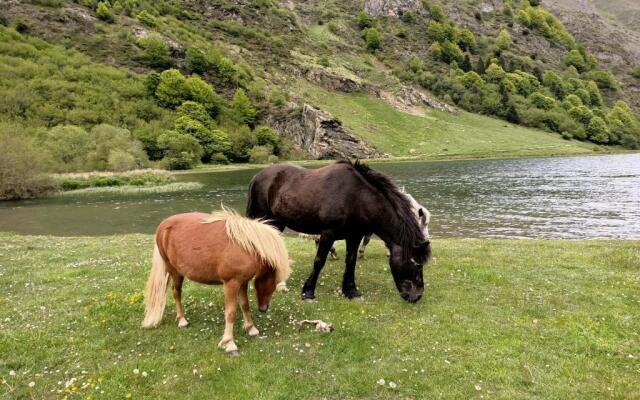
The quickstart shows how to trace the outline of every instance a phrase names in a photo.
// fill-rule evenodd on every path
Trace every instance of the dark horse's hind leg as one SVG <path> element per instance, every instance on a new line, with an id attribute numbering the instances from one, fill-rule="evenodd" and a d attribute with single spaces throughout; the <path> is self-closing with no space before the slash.
<path id="1" fill-rule="evenodd" d="M 346 256 L 345 263 L 346 263 L 342 286 L 342 292 L 347 298 L 351 299 L 362 296 L 360 292 L 357 288 L 355 282 L 355 270 L 359 246 L 362 239 L 362 236 L 347 238 L 346 241 Z"/>
<path id="2" fill-rule="evenodd" d="M 315 298 L 315 289 L 319 275 L 326 262 L 327 256 L 333 245 L 334 241 L 330 236 L 322 235 L 318 245 L 316 256 L 314 260 L 313 269 L 305 283 L 302 290 L 302 298 L 305 300 L 310 300 Z"/>

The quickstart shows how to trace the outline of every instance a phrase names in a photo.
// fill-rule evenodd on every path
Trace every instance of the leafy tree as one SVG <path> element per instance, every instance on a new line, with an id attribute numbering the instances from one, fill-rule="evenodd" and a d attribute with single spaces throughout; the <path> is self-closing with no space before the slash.
<path id="1" fill-rule="evenodd" d="M 496 83 L 500 83 L 506 76 L 506 72 L 498 65 L 494 63 L 492 63 L 492 64 L 488 66 L 485 72 L 486 79 L 490 82 Z"/>
<path id="2" fill-rule="evenodd" d="M 212 87 L 206 82 L 196 75 L 193 75 L 185 80 L 185 85 L 188 92 L 188 98 L 203 105 L 211 114 L 216 114 L 220 107 L 221 99 L 216 95 Z"/>
<path id="3" fill-rule="evenodd" d="M 476 39 L 474 34 L 468 29 L 464 28 L 457 31 L 457 42 L 461 49 L 466 50 L 464 51 L 470 50 L 472 51 L 476 46 Z"/>
<path id="4" fill-rule="evenodd" d="M 556 99 L 560 100 L 564 99 L 566 94 L 562 78 L 556 73 L 552 71 L 547 71 L 543 76 L 542 82 L 544 86 L 548 88 L 552 92 Z"/>
<path id="5" fill-rule="evenodd" d="M 580 88 L 575 91 L 574 94 L 580 98 L 583 104 L 588 106 L 592 106 L 590 93 L 585 89 L 584 88 Z"/>
<path id="6" fill-rule="evenodd" d="M 2 143 L 2 150 L 0 154 L 0 200 L 26 199 L 45 195 L 57 189 L 57 184 L 51 178 L 44 174 L 45 166 L 40 155 L 41 151 L 37 149 L 25 138 L 19 133 L 17 128 L 0 126 L 0 143 Z"/>
<path id="7" fill-rule="evenodd" d="M 600 89 L 617 90 L 618 84 L 615 78 L 612 73 L 608 70 L 593 70 L 585 73 L 584 77 L 588 80 L 592 80 L 596 82 L 596 83 Z"/>
<path id="8" fill-rule="evenodd" d="M 577 96 L 573 94 L 567 96 L 564 102 L 565 106 L 566 109 L 569 110 L 574 107 L 582 106 L 584 105 L 581 99 Z"/>
<path id="9" fill-rule="evenodd" d="M 587 64 L 582 55 L 578 50 L 571 50 L 568 54 L 565 62 L 567 66 L 574 66 L 578 72 L 585 72 L 587 69 Z"/>
<path id="10" fill-rule="evenodd" d="M 508 31 L 506 29 L 502 29 L 497 37 L 496 42 L 496 44 L 500 49 L 505 50 L 509 48 L 511 46 L 512 42 L 512 38 Z"/>
<path id="11" fill-rule="evenodd" d="M 437 60 L 441 60 L 442 58 L 442 49 L 439 43 L 435 42 L 429 47 L 428 52 L 432 59 Z"/>
<path id="12" fill-rule="evenodd" d="M 155 96 L 157 88 L 160 82 L 160 74 L 155 71 L 151 71 L 145 76 L 144 85 L 147 92 L 150 96 Z"/>
<path id="13" fill-rule="evenodd" d="M 461 69 L 466 72 L 472 71 L 473 67 L 472 66 L 470 57 L 468 53 L 465 53 L 464 59 L 463 60 L 460 66 Z"/>
<path id="14" fill-rule="evenodd" d="M 590 122 L 593 117 L 593 112 L 585 106 L 577 106 L 569 109 L 569 114 L 572 118 L 578 122 L 582 123 L 583 125 L 588 126 Z"/>
<path id="15" fill-rule="evenodd" d="M 198 121 L 208 128 L 214 125 L 214 121 L 208 113 L 205 107 L 201 104 L 194 101 L 184 101 L 176 110 L 178 116 L 183 117 L 187 117 L 194 120 Z"/>
<path id="16" fill-rule="evenodd" d="M 151 67 L 156 68 L 164 68 L 170 65 L 172 61 L 170 46 L 160 37 L 155 35 L 145 37 L 141 38 L 137 41 L 139 46 L 143 48 L 143 54 L 142 58 L 145 63 Z"/>
<path id="17" fill-rule="evenodd" d="M 142 167 L 146 165 L 148 160 L 140 142 L 135 139 L 129 130 L 112 126 L 108 124 L 100 124 L 92 127 L 89 135 L 90 139 L 86 154 L 85 153 L 86 160 L 82 169 L 87 170 L 122 170 L 123 168 L 134 169 Z"/>
<path id="18" fill-rule="evenodd" d="M 247 96 L 245 92 L 242 88 L 238 88 L 235 93 L 232 100 L 231 105 L 232 110 L 237 121 L 243 124 L 252 124 L 255 117 L 256 111 L 251 101 Z"/>
<path id="19" fill-rule="evenodd" d="M 470 71 L 462 75 L 459 79 L 464 86 L 468 89 L 473 89 L 477 91 L 481 91 L 485 83 L 484 79 L 478 74 L 474 71 Z"/>
<path id="20" fill-rule="evenodd" d="M 257 144 L 261 146 L 265 145 L 269 145 L 273 150 L 273 154 L 278 155 L 280 152 L 281 142 L 281 138 L 277 134 L 277 133 L 270 128 L 265 126 L 262 126 L 255 129 L 254 133 L 256 138 Z"/>
<path id="21" fill-rule="evenodd" d="M 427 34 L 433 41 L 438 42 L 443 42 L 447 37 L 447 30 L 445 25 L 436 21 L 430 21 L 427 28 Z"/>
<path id="22" fill-rule="evenodd" d="M 376 50 L 380 48 L 380 36 L 378 30 L 374 28 L 366 28 L 363 32 L 367 50 L 374 52 Z"/>
<path id="23" fill-rule="evenodd" d="M 187 134 L 183 134 L 173 131 L 166 131 L 158 137 L 158 144 L 164 151 L 165 156 L 163 161 L 168 169 L 189 169 L 199 162 L 203 153 L 203 149 L 196 139 L 192 136 Z"/>
<path id="24" fill-rule="evenodd" d="M 373 25 L 373 21 L 371 17 L 363 10 L 358 13 L 357 18 L 357 23 L 359 28 L 362 29 L 371 28 Z"/>
<path id="25" fill-rule="evenodd" d="M 594 142 L 604 144 L 609 143 L 610 139 L 610 132 L 605 121 L 601 118 L 595 115 L 590 121 L 587 127 L 587 134 L 590 140 Z"/>
<path id="26" fill-rule="evenodd" d="M 481 57 L 479 57 L 476 66 L 475 71 L 479 74 L 484 74 L 487 68 L 484 59 Z"/>
<path id="27" fill-rule="evenodd" d="M 201 47 L 193 46 L 186 50 L 185 62 L 186 66 L 189 71 L 193 73 L 204 74 L 210 69 L 211 65 L 206 53 Z"/>
<path id="28" fill-rule="evenodd" d="M 464 58 L 464 54 L 457 44 L 447 40 L 441 45 L 442 52 L 441 56 L 441 60 L 446 63 L 450 63 L 454 61 L 458 63 L 462 62 Z"/>
<path id="29" fill-rule="evenodd" d="M 102 1 L 104 2 L 99 2 L 96 10 L 96 14 L 98 18 L 106 22 L 110 23 L 114 22 L 114 16 L 110 9 L 110 5 L 108 1 Z"/>
<path id="30" fill-rule="evenodd" d="M 555 100 L 553 98 L 545 96 L 539 92 L 535 92 L 529 96 L 529 99 L 537 108 L 545 110 L 550 110 L 554 108 L 556 104 Z"/>
<path id="31" fill-rule="evenodd" d="M 189 98 L 190 91 L 186 84 L 186 79 L 177 69 L 169 69 L 164 71 L 160 75 L 160 79 L 156 91 L 156 96 L 161 105 L 171 108 L 175 108 Z"/>

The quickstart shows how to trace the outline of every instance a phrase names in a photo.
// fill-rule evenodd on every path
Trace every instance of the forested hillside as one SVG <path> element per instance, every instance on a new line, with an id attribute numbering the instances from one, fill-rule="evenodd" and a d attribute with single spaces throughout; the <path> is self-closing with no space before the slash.
<path id="1" fill-rule="evenodd" d="M 640 69 L 638 65 L 640 41 L 628 27 L 624 49 L 613 35 L 593 35 L 565 18 L 567 10 L 577 11 L 570 0 L 548 5 L 538 0 L 471 1 L 401 0 L 334 1 L 216 0 L 208 1 L 82 0 L 4 1 L 0 13 L 0 139 L 22 150 L 15 154 L 33 154 L 29 163 L 9 159 L 17 169 L 37 170 L 32 163 L 47 171 L 124 170 L 157 164 L 170 169 L 190 168 L 199 163 L 258 162 L 351 154 L 352 147 L 321 153 L 308 146 L 328 129 L 337 129 L 345 144 L 364 139 L 355 155 L 427 155 L 429 145 L 446 154 L 450 146 L 438 147 L 443 137 L 428 135 L 429 119 L 421 119 L 415 146 L 401 129 L 404 116 L 394 118 L 389 127 L 352 120 L 346 130 L 319 109 L 345 111 L 334 101 L 352 102 L 362 99 L 395 108 L 404 115 L 423 115 L 425 104 L 441 109 L 428 118 L 446 122 L 462 112 L 469 131 L 480 124 L 465 112 L 488 115 L 509 122 L 514 135 L 510 142 L 526 134 L 514 126 L 521 125 L 551 132 L 567 140 L 636 148 L 640 147 Z M 607 16 L 611 7 L 599 9 L 594 1 L 594 27 L 621 24 Z M 331 147 L 331 130 L 319 147 Z M 538 140 L 554 142 L 549 135 Z M 395 139 L 407 141 L 398 148 Z M 310 101 L 316 108 L 301 107 Z M 473 149 L 459 154 L 474 155 Z"/>

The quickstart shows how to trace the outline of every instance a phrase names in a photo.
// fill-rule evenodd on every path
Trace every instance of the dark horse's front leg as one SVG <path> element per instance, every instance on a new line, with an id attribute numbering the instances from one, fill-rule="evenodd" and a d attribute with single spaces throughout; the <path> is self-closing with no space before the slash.
<path id="1" fill-rule="evenodd" d="M 328 234 L 322 234 L 318 243 L 316 256 L 314 260 L 313 269 L 305 283 L 302 290 L 302 298 L 305 300 L 311 300 L 315 298 L 315 289 L 319 275 L 326 262 L 327 256 L 334 243 L 334 240 L 332 236 Z"/>
<path id="2" fill-rule="evenodd" d="M 358 236 L 354 237 L 346 238 L 346 248 L 345 269 L 342 286 L 342 291 L 345 296 L 350 299 L 356 298 L 361 296 L 361 292 L 357 289 L 355 281 L 355 270 L 359 247 L 363 236 Z"/>

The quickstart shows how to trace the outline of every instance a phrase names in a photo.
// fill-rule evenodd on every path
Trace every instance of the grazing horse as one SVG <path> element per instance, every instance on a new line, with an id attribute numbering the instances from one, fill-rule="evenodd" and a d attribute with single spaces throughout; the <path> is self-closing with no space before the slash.
<path id="1" fill-rule="evenodd" d="M 402 298 L 410 302 L 417 302 L 421 297 L 424 289 L 423 276 L 423 266 L 429 258 L 431 247 L 414 214 L 410 201 L 386 176 L 359 162 L 341 161 L 313 170 L 287 164 L 277 164 L 266 168 L 256 175 L 250 183 L 247 210 L 247 216 L 254 218 L 266 218 L 281 231 L 287 227 L 301 233 L 321 235 L 311 274 L 303 286 L 302 299 L 313 299 L 318 277 L 326 261 L 327 256 L 335 240 L 345 239 L 347 250 L 342 287 L 343 294 L 349 299 L 361 296 L 355 284 L 355 268 L 358 249 L 363 236 L 372 232 L 384 241 L 390 251 L 389 264 L 395 284 Z"/>
<path id="2" fill-rule="evenodd" d="M 184 278 L 204 284 L 223 284 L 225 307 L 225 328 L 223 337 L 218 346 L 234 356 L 239 354 L 233 338 L 233 328 L 236 316 L 237 300 L 239 296 L 244 322 L 244 328 L 251 337 L 259 336 L 259 332 L 252 321 L 247 294 L 248 282 L 254 277 L 259 311 L 265 312 L 268 308 L 277 283 L 286 281 L 290 271 L 288 254 L 280 232 L 262 221 L 245 218 L 230 210 L 222 210 L 211 214 L 199 213 L 177 214 L 166 219 L 157 227 L 151 272 L 146 286 L 145 299 L 146 309 L 143 327 L 155 327 L 161 322 L 166 302 L 166 291 L 169 278 L 173 280 L 173 294 L 176 305 L 176 319 L 180 328 L 188 326 L 181 300 L 181 291 Z"/>
<path id="3" fill-rule="evenodd" d="M 402 193 L 406 195 L 410 202 L 411 202 L 412 208 L 416 216 L 423 231 L 425 238 L 430 239 L 428 228 L 431 216 L 430 212 L 423 206 L 416 201 L 411 194 L 407 193 L 403 187 L 401 190 Z M 359 250 L 359 257 L 364 258 L 366 247 L 369 243 L 371 239 L 372 234 L 368 234 L 364 236 L 363 242 Z M 387 250 L 387 256 L 391 255 L 390 254 L 388 248 Z"/>

